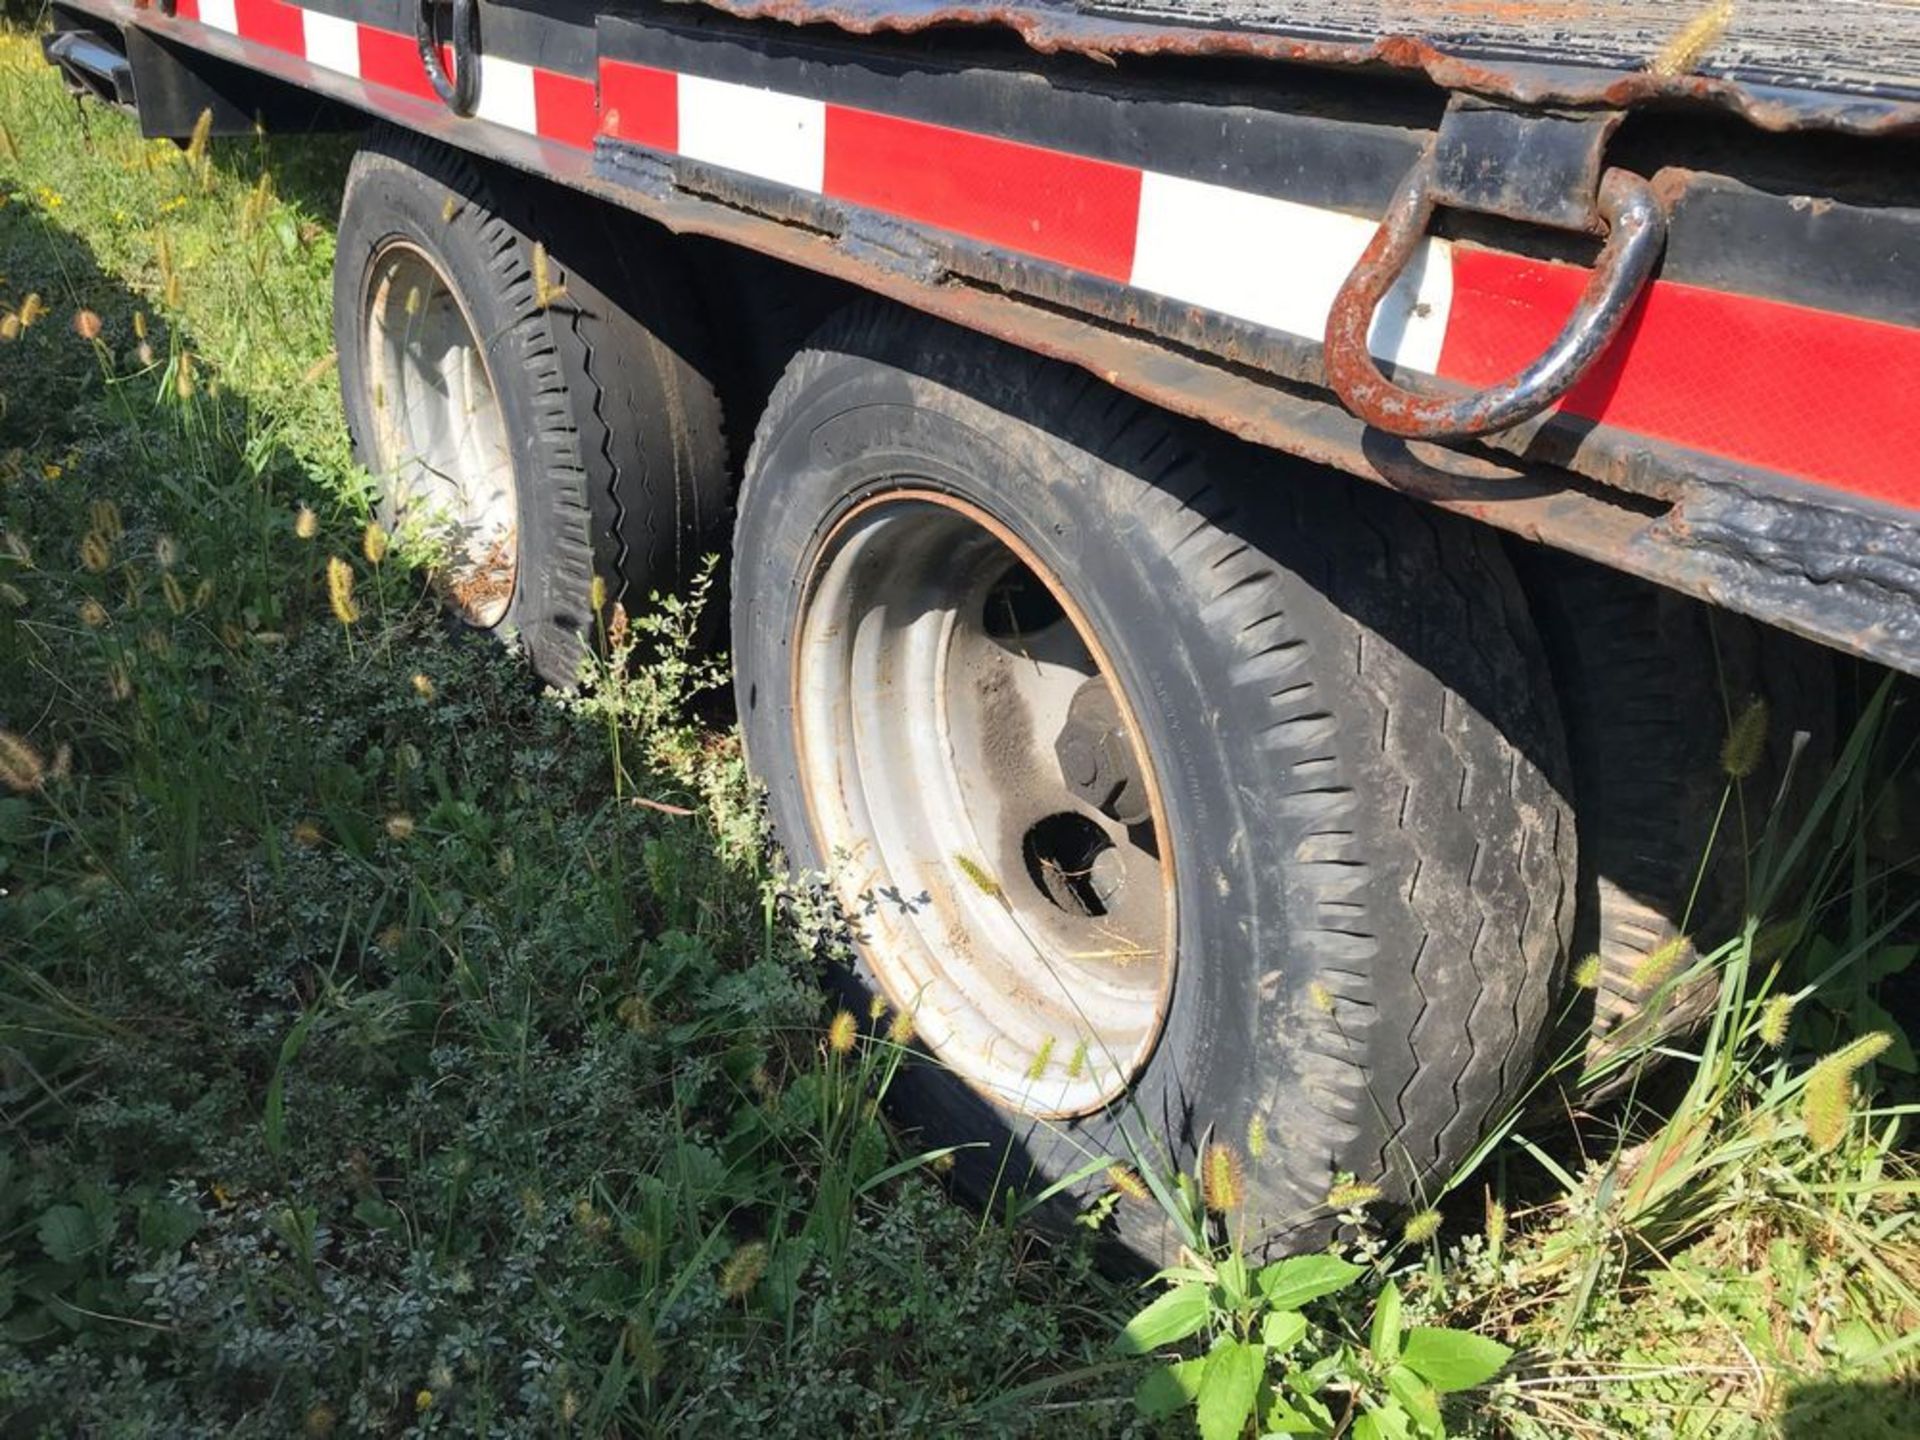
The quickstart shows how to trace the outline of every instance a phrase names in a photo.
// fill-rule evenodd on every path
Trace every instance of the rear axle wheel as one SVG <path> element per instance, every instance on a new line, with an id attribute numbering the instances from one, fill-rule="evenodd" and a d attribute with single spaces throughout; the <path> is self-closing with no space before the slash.
<path id="1" fill-rule="evenodd" d="M 1333 1228 L 1335 1177 L 1355 1174 L 1398 1203 L 1431 1191 L 1529 1082 L 1570 926 L 1574 856 L 1560 728 L 1537 639 L 1502 550 L 1473 526 L 1182 424 L 1108 391 L 1089 375 L 878 308 L 860 307 L 828 325 L 786 371 L 762 420 L 739 504 L 733 615 L 737 683 L 748 752 L 793 863 L 828 876 L 846 914 L 856 960 L 841 977 L 860 1011 L 871 996 L 909 1013 L 929 1059 L 896 1077 L 893 1103 L 935 1143 L 959 1144 L 957 1182 L 983 1200 L 1004 1183 L 1084 1196 L 1110 1163 L 1189 1170 L 1208 1141 L 1239 1149 L 1247 1185 L 1232 1226 L 1255 1245 L 1315 1244 Z M 1114 1213 L 1119 1241 L 1150 1261 L 1170 1256 L 1179 1234 L 1153 1206 L 1127 1202 Z"/>

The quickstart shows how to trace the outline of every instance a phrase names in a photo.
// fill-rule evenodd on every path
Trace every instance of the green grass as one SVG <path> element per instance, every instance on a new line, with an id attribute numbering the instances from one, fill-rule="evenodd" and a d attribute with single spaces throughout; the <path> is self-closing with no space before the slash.
<path id="1" fill-rule="evenodd" d="M 340 424 L 328 325 L 331 219 L 349 151 L 339 140 L 145 143 L 123 117 L 64 102 L 30 35 L 0 30 L 0 973 L 0 1428 L 9 1434 L 521 1433 L 858 1435 L 1240 1433 L 1234 1395 L 1277 1425 L 1276 1393 L 1320 1432 L 1432 1433 L 1421 1389 L 1391 1374 L 1415 1329 L 1473 1331 L 1508 1361 L 1434 1407 L 1453 1434 L 1896 1435 L 1920 1373 L 1911 1054 L 1886 1004 L 1913 957 L 1913 836 L 1892 798 L 1913 788 L 1902 719 L 1876 701 L 1807 825 L 1761 830 L 1766 797 L 1734 795 L 1755 818 L 1754 919 L 1739 936 L 1696 938 L 1722 989 L 1714 1028 L 1608 1108 L 1568 1113 L 1551 1084 L 1488 1143 L 1476 1167 L 1418 1218 L 1376 1217 L 1353 1186 L 1343 1285 L 1282 1305 L 1237 1242 L 1233 1174 L 1285 1137 L 1225 1137 L 1199 1175 L 1125 1174 L 1070 1240 L 1043 1242 L 944 1194 L 938 1154 L 891 1130 L 876 1105 L 903 1053 L 889 1016 L 835 1024 L 816 983 L 831 931 L 809 895 L 772 872 L 735 737 L 694 718 L 724 672 L 690 643 L 697 594 L 632 627 L 626 665 L 574 700 L 540 695 L 511 658 L 450 635 L 415 577 L 364 550 L 365 496 Z M 1114 1205 L 1165 1204 L 1193 1238 L 1182 1328 L 1120 1330 L 1160 1290 L 1100 1277 L 1089 1242 Z M 343 626 L 328 603 L 327 567 L 349 566 L 358 618 Z M 1818 1060 L 1877 1033 L 1889 1046 L 1851 1074 Z M 1190 1419 L 1184 1401 L 1210 1363 L 1222 1380 Z"/>
<path id="2" fill-rule="evenodd" d="M 203 156 L 140 140 L 121 117 L 66 105 L 26 36 L 0 46 L 0 302 L 15 319 L 1 351 L 0 727 L 32 748 L 1 751 L 0 853 L 0 1429 L 281 1434 L 306 1430 L 860 1434 L 1032 1431 L 1033 1415 L 994 1413 L 996 1393 L 1103 1352 L 1119 1303 L 1071 1249 L 1034 1264 L 1031 1240 L 956 1208 L 889 1135 L 873 1106 L 901 1052 L 884 1037 L 828 1048 L 811 929 L 766 867 L 734 740 L 679 718 L 714 671 L 675 638 L 675 614 L 635 633 L 654 663 L 584 706 L 543 698 L 509 656 L 449 637 L 417 582 L 364 556 L 362 484 L 349 462 L 329 360 L 330 219 L 348 151 L 338 142 L 216 144 Z M 322 575 L 331 556 L 352 566 L 357 623 L 337 623 Z M 1112 1404 L 1046 1426 L 1103 1432 Z M 302 505 L 320 518 L 313 539 L 296 533 Z"/>

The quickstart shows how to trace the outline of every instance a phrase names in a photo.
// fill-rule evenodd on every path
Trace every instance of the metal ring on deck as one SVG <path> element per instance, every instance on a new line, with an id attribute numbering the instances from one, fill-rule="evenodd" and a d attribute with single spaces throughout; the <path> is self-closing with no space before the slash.
<path id="1" fill-rule="evenodd" d="M 438 0 L 418 0 L 416 11 L 416 39 L 428 81 L 441 100 L 457 115 L 470 116 L 478 99 L 479 67 L 478 11 L 475 0 L 452 0 L 449 40 L 453 75 L 448 75 L 434 31 L 434 15 Z"/>
<path id="2" fill-rule="evenodd" d="M 1565 327 L 1544 353 L 1509 379 L 1460 397 L 1435 396 L 1411 390 L 1385 378 L 1367 345 L 1374 311 L 1421 244 L 1435 204 L 1431 186 L 1433 167 L 1431 153 L 1416 164 L 1393 199 L 1380 227 L 1335 299 L 1327 324 L 1324 361 L 1328 383 L 1356 416 L 1380 430 L 1400 436 L 1436 439 L 1476 436 L 1510 427 L 1548 408 L 1578 382 L 1618 333 L 1663 248 L 1667 217 L 1647 181 L 1629 172 L 1610 168 L 1601 179 L 1596 209 L 1607 238 L 1597 263 Z"/>

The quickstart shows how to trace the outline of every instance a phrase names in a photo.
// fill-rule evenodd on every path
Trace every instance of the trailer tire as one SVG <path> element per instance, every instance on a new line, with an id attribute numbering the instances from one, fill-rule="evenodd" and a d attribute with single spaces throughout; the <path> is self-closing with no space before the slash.
<path id="1" fill-rule="evenodd" d="M 911 1065 L 894 1082 L 899 1111 L 941 1143 L 960 1143 L 958 1183 L 979 1199 L 1001 1184 L 1044 1185 L 1086 1172 L 1065 1194 L 1081 1200 L 1107 1183 L 1096 1160 L 1191 1167 L 1208 1139 L 1231 1146 L 1246 1195 L 1216 1195 L 1251 1242 L 1277 1248 L 1316 1243 L 1334 1229 L 1339 1177 L 1356 1176 L 1391 1206 L 1428 1195 L 1529 1083 L 1571 926 L 1575 856 L 1562 737 L 1541 650 L 1505 553 L 1475 526 L 1181 422 L 1109 389 L 1085 373 L 963 333 L 863 306 L 829 324 L 791 364 L 763 414 L 738 507 L 733 618 L 739 707 L 751 761 L 792 864 L 833 875 L 857 943 L 839 978 L 855 996 L 913 1010 L 935 988 L 904 996 L 873 935 L 926 913 L 935 938 L 978 889 L 1006 895 L 1022 880 L 939 857 L 903 876 L 882 838 L 851 859 L 834 837 L 840 806 L 806 737 L 854 732 L 918 703 L 912 694 L 848 695 L 842 717 L 814 718 L 824 655 L 860 654 L 863 615 L 840 624 L 837 598 L 890 563 L 875 536 L 919 506 L 978 514 L 1032 556 L 1035 572 L 1079 617 L 1138 738 L 1172 865 L 1174 961 L 1160 1028 L 1121 1099 L 1057 1114 L 1009 1101 L 1003 1062 L 941 1049 L 942 1015 L 913 1017 L 937 1062 Z M 1116 1237 L 1138 1257 L 1164 1259 L 1178 1240 L 1156 1207 L 1127 1199 L 1115 1211 Z M 1048 1038 L 1030 1058 L 1035 1093 L 1069 1093 L 1085 1054 Z M 944 778 L 874 789 L 879 762 L 855 777 L 869 805 L 920 804 Z M 972 541 L 931 544 L 935 570 L 963 571 Z"/>
<path id="2" fill-rule="evenodd" d="M 1587 1056 L 1582 1098 L 1594 1101 L 1626 1085 L 1637 1068 L 1607 1061 L 1693 1028 L 1712 1007 L 1719 988 L 1711 971 L 1696 972 L 1695 937 L 1710 947 L 1738 931 L 1746 905 L 1743 833 L 1751 840 L 1777 804 L 1789 835 L 1820 784 L 1834 735 L 1833 669 L 1825 649 L 1649 582 L 1569 555 L 1524 547 L 1515 557 L 1549 653 L 1567 732 L 1581 838 L 1581 881 L 1574 953 L 1597 961 L 1592 1005 L 1570 1011 L 1568 1043 Z M 1722 767 L 1722 742 L 1744 711 L 1756 701 L 1766 705 L 1766 740 L 1715 834 L 1715 819 L 1729 778 Z"/>
<path id="3" fill-rule="evenodd" d="M 376 129 L 352 162 L 343 199 L 334 276 L 334 314 L 342 393 L 357 457 L 386 484 L 380 513 L 392 524 L 403 499 L 402 465 L 425 487 L 439 434 L 427 418 L 400 443 L 383 440 L 398 425 L 385 381 L 384 315 L 396 302 L 414 325 L 423 306 L 458 312 L 479 367 L 462 361 L 462 383 L 481 399 L 466 408 L 493 427 L 481 440 L 466 432 L 446 440 L 463 463 L 483 450 L 512 480 L 511 493 L 488 512 L 496 529 L 510 525 L 511 569 L 493 558 L 504 543 L 442 573 L 449 605 L 467 625 L 517 639 L 543 679 L 570 685 L 595 640 L 594 581 L 603 582 L 605 605 L 635 606 L 690 579 L 702 555 L 722 543 L 731 481 L 705 326 L 691 303 L 692 288 L 667 238 L 597 202 L 519 179 L 497 184 L 494 170 L 464 154 L 402 132 Z M 391 294 L 396 273 L 440 285 L 425 302 Z"/>

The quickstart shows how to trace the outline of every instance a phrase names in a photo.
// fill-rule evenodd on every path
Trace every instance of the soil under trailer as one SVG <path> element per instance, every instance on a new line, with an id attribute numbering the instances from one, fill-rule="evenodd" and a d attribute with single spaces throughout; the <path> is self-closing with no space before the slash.
<path id="1" fill-rule="evenodd" d="M 1208 1138 L 1270 1137 L 1247 1175 L 1250 1222 L 1279 1246 L 1324 1238 L 1345 1178 L 1406 1204 L 1433 1193 L 1557 1047 L 1570 956 L 1601 958 L 1586 1047 L 1601 1058 L 1639 1026 L 1683 1024 L 1696 992 L 1653 958 L 1741 915 L 1740 856 L 1709 848 L 1723 736 L 1759 696 L 1770 738 L 1747 781 L 1754 804 L 1789 804 L 1832 742 L 1839 655 L 1920 673 L 1920 17 L 1906 0 L 1543 0 L 1543 4 L 1246 0 L 55 0 L 47 53 L 80 91 L 135 109 L 148 135 L 357 132 L 337 237 L 335 320 L 344 406 L 388 523 L 440 538 L 446 605 L 565 684 L 610 610 L 686 582 L 705 553 L 726 550 L 740 724 L 789 859 L 833 887 L 856 941 L 846 986 L 909 1012 L 926 1057 L 895 1086 L 903 1116 L 960 1152 L 959 1183 L 1096 1184 L 1108 1160 L 1191 1166 Z M 1170 1245 L 1158 1217 L 1120 1206 L 1120 1239 L 1150 1257 Z"/>

